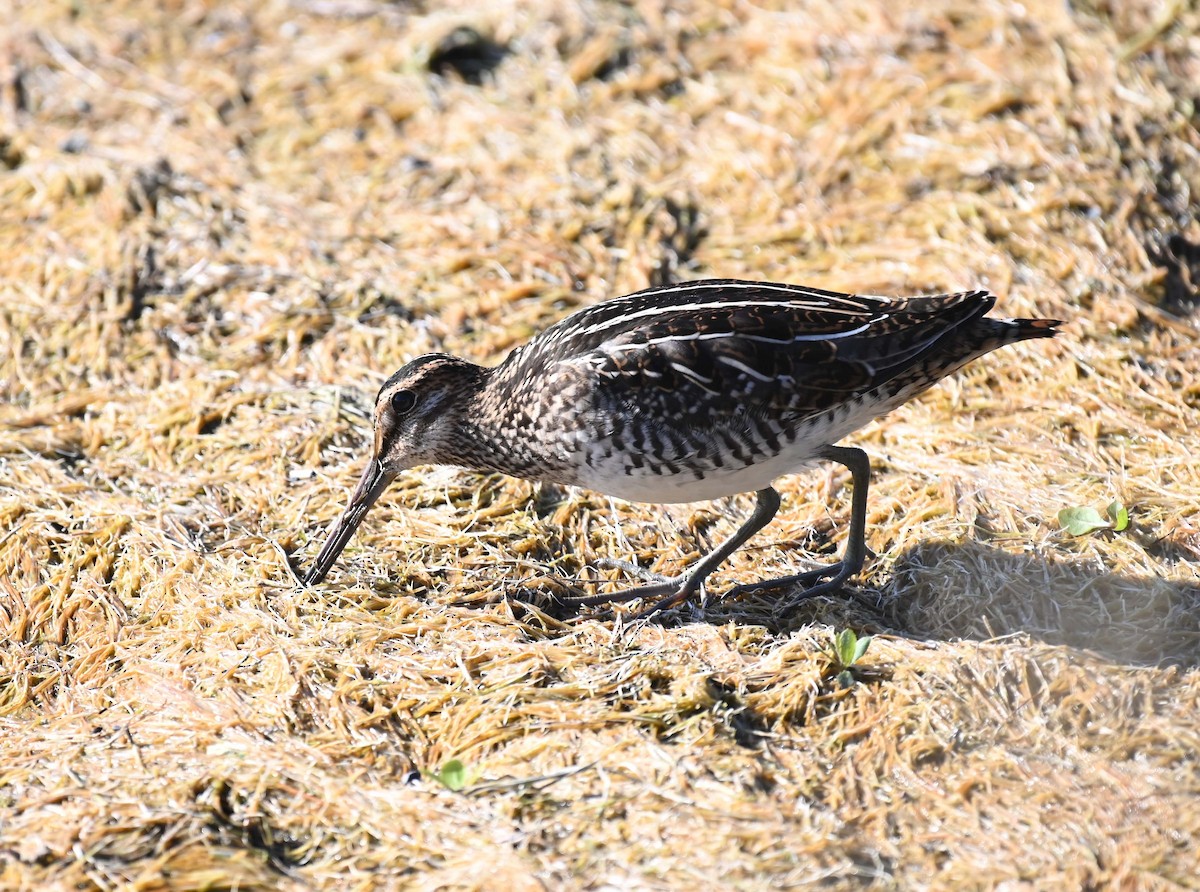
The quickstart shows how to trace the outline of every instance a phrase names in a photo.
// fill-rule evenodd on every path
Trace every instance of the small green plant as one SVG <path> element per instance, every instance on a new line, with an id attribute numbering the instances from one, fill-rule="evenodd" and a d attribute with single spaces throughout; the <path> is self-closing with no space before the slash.
<path id="1" fill-rule="evenodd" d="M 475 783 L 479 775 L 479 771 L 469 769 L 460 759 L 452 759 L 444 762 L 439 771 L 430 775 L 434 779 L 453 792 L 459 792 Z"/>
<path id="2" fill-rule="evenodd" d="M 839 669 L 837 680 L 840 687 L 847 689 L 853 686 L 856 680 L 853 668 L 866 653 L 872 640 L 872 636 L 866 635 L 859 637 L 850 627 L 842 630 L 835 636 L 832 654 L 834 660 Z"/>
<path id="3" fill-rule="evenodd" d="M 1109 529 L 1120 533 L 1129 527 L 1130 521 L 1128 510 L 1120 501 L 1115 500 L 1108 505 L 1104 517 L 1092 507 L 1082 507 L 1064 508 L 1058 514 L 1059 523 L 1071 536 L 1086 535 L 1100 529 Z"/>

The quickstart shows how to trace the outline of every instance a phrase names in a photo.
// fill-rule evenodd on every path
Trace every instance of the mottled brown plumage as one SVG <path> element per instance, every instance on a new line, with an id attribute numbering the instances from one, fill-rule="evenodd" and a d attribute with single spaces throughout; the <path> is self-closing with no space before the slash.
<path id="1" fill-rule="evenodd" d="M 320 582 L 372 504 L 398 471 L 420 464 L 448 464 L 585 487 L 633 501 L 692 501 L 751 491 L 759 494 L 755 512 L 735 535 L 683 576 L 592 601 L 667 595 L 654 609 L 694 594 L 711 571 L 771 519 L 779 505 L 771 481 L 824 458 L 849 466 L 854 484 L 850 537 L 842 563 L 787 579 L 804 585 L 829 577 L 809 593 L 830 591 L 862 567 L 868 463 L 861 450 L 833 446 L 835 441 L 907 400 L 978 356 L 1018 340 L 1054 336 L 1056 321 L 986 319 L 995 298 L 983 291 L 897 299 L 849 295 L 789 285 L 716 279 L 650 289 L 579 311 L 544 331 L 491 370 L 442 353 L 420 357 L 393 374 L 377 394 L 373 458 L 349 505 L 305 580 Z"/>

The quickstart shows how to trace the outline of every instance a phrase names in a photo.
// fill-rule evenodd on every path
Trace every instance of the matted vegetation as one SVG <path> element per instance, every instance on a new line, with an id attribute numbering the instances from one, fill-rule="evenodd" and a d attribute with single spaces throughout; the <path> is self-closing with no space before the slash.
<path id="1" fill-rule="evenodd" d="M 371 1 L 29 3 L 7 10 L 0 120 L 0 879 L 4 888 L 789 888 L 1195 888 L 1200 867 L 1200 341 L 1198 337 L 1200 12 L 1176 0 L 1062 4 L 972 0 L 798 3 L 379 3 Z M 731 583 L 799 570 L 844 544 L 848 475 L 827 466 L 782 482 L 782 514 L 713 580 L 711 599 L 638 625 L 602 610 L 564 619 L 551 605 L 565 583 L 590 587 L 597 558 L 626 556 L 671 571 L 734 528 L 751 502 L 646 507 L 449 469 L 415 469 L 397 481 L 323 585 L 296 584 L 365 461 L 370 399 L 384 376 L 415 354 L 440 349 L 489 363 L 572 309 L 661 280 L 705 276 L 761 278 L 882 294 L 991 287 L 1003 313 L 1067 319 L 1062 337 L 996 352 L 852 439 L 873 455 L 868 568 L 844 598 L 720 600 Z M 1068 537 L 1056 513 L 1118 500 L 1130 510 L 1130 528 Z M 875 638 L 850 669 L 835 657 L 834 637 L 846 627 Z"/>

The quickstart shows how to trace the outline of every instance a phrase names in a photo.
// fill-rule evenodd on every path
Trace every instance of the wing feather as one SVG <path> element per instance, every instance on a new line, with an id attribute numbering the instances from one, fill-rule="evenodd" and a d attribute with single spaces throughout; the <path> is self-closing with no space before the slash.
<path id="1" fill-rule="evenodd" d="M 632 414 L 666 413 L 692 418 L 761 412 L 795 421 L 830 408 L 887 383 L 958 326 L 985 313 L 995 300 L 984 291 L 953 294 L 892 300 L 833 294 L 777 300 L 730 299 L 701 306 L 694 295 L 622 325 L 618 316 L 587 322 L 581 331 L 589 332 L 604 324 L 604 338 L 562 361 L 585 367 L 598 377 L 598 399 L 619 403 Z"/>
<path id="2" fill-rule="evenodd" d="M 987 312 L 995 298 L 983 291 L 894 299 L 832 292 L 798 286 L 716 279 L 649 289 L 575 312 L 512 353 L 496 373 L 497 385 L 525 395 L 529 381 L 544 381 L 553 388 L 591 381 L 578 392 L 588 393 L 592 411 L 656 426 L 656 419 L 679 418 L 684 425 L 737 424 L 748 414 L 792 424 L 847 402 L 887 382 L 922 360 L 927 351 L 941 349 L 949 333 Z"/>

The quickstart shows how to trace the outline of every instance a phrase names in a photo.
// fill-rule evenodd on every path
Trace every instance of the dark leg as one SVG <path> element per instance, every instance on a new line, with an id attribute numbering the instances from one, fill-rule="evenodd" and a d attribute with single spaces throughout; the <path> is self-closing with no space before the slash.
<path id="1" fill-rule="evenodd" d="M 869 457 L 860 448 L 827 446 L 818 453 L 818 457 L 841 463 L 852 473 L 852 499 L 850 525 L 843 559 L 837 563 L 791 576 L 736 586 L 725 597 L 738 597 L 758 591 L 788 586 L 806 587 L 801 596 L 806 598 L 838 590 L 847 580 L 861 570 L 866 558 L 865 532 L 867 500 L 870 475 Z M 754 512 L 730 539 L 696 563 L 692 570 L 680 576 L 657 579 L 653 583 L 613 594 L 563 601 L 571 606 L 590 606 L 653 597 L 662 598 L 634 618 L 642 618 L 676 605 L 698 591 L 704 581 L 713 571 L 773 518 L 781 502 L 775 489 L 768 487 L 757 492 L 758 498 Z"/>
<path id="2" fill-rule="evenodd" d="M 609 595 L 602 595 L 566 602 L 575 606 L 593 606 L 613 602 L 621 602 L 650 597 L 667 595 L 639 616 L 649 615 L 679 603 L 698 591 L 705 579 L 733 553 L 774 518 L 780 504 L 780 497 L 775 489 L 768 487 L 756 492 L 757 500 L 753 513 L 730 538 L 696 563 L 690 571 L 678 577 L 668 578 L 646 585 Z"/>
<path id="3" fill-rule="evenodd" d="M 860 448 L 827 446 L 820 453 L 821 457 L 840 463 L 850 470 L 852 479 L 852 499 L 850 525 L 843 559 L 838 563 L 792 576 L 737 586 L 729 591 L 725 597 L 737 597 L 757 591 L 789 585 L 809 586 L 803 593 L 803 599 L 837 590 L 851 577 L 861 570 L 866 558 L 865 534 L 867 499 L 870 475 L 869 457 Z M 815 585 L 811 584 L 828 576 L 827 581 Z"/>

